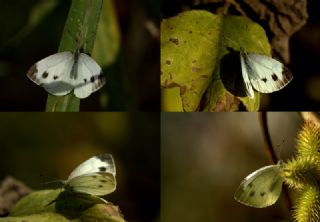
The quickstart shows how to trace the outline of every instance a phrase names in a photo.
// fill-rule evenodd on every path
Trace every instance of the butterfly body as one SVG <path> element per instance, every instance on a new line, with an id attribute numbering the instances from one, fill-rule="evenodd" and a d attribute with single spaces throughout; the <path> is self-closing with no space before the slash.
<path id="1" fill-rule="evenodd" d="M 249 175 L 243 180 L 235 193 L 234 198 L 239 202 L 245 205 L 258 208 L 261 208 L 269 206 L 275 203 L 278 199 L 281 193 L 283 181 L 283 177 L 281 175 L 282 169 L 282 165 L 280 161 L 277 165 L 271 165 L 263 167 L 255 171 Z"/>
<path id="2" fill-rule="evenodd" d="M 292 79 L 293 77 L 290 71 L 280 62 L 268 56 L 260 54 L 254 53 L 248 53 L 243 50 L 240 51 L 241 69 L 243 78 L 245 85 L 247 96 L 250 98 L 254 98 L 254 93 L 253 89 L 259 92 L 266 93 L 271 93 L 279 90 L 286 86 Z"/>
<path id="3" fill-rule="evenodd" d="M 85 98 L 102 87 L 105 83 L 105 78 L 99 65 L 89 56 L 83 53 L 77 51 L 73 53 L 74 52 L 60 52 L 47 57 L 37 62 L 28 70 L 27 76 L 35 83 L 45 88 L 47 92 L 56 96 L 62 96 L 67 94 L 74 90 L 74 94 L 79 98 Z"/>

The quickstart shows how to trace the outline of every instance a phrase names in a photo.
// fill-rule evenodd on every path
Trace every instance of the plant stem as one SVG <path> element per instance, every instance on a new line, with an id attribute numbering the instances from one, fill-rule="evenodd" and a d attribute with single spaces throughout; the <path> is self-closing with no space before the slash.
<path id="1" fill-rule="evenodd" d="M 275 151 L 272 145 L 271 137 L 268 128 L 267 120 L 267 116 L 266 112 L 260 112 L 258 113 L 262 131 L 263 139 L 266 145 L 265 146 L 273 163 L 276 164 L 278 161 L 278 159 L 275 153 Z M 290 197 L 288 188 L 287 186 L 283 186 L 283 190 L 285 195 L 286 203 L 287 206 L 289 210 L 292 208 L 292 201 Z"/>

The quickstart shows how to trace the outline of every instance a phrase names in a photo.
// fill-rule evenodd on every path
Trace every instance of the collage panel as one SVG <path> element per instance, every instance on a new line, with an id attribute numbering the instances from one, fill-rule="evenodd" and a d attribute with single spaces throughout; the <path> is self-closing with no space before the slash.
<path id="1" fill-rule="evenodd" d="M 0 132 L 1 136 L 0 145 L 1 154 L 0 169 L 0 206 L 1 222 L 30 221 L 36 222 L 47 221 L 144 221 L 159 221 L 160 209 L 160 148 L 159 113 L 91 113 L 77 114 L 15 113 L 1 113 L 0 118 Z"/>
<path id="2" fill-rule="evenodd" d="M 239 222 L 252 221 L 266 222 L 289 221 L 303 222 L 308 221 L 318 221 L 320 193 L 318 188 L 319 170 L 320 119 L 319 114 L 309 113 L 285 112 L 247 113 L 162 113 L 161 118 L 161 219 L 166 222 L 181 221 L 187 222 L 202 221 L 235 221 Z"/>
<path id="3" fill-rule="evenodd" d="M 320 24 L 320 1 L 314 0 L 245 0 L 142 0 L 11 0 L 0 2 L 0 20 L 2 27 L 0 38 L 0 207 L 0 222 L 126 222 L 208 222 L 244 222 L 248 221 L 271 222 L 320 222 L 320 112 L 320 78 L 318 64 L 320 60 L 319 28 Z"/>
<path id="4" fill-rule="evenodd" d="M 2 28 L 0 39 L 0 111 L 46 111 L 53 112 L 98 111 L 156 111 L 160 110 L 159 67 L 160 54 L 159 39 L 159 1 L 109 0 L 34 0 L 30 1 L 15 0 L 0 2 L 0 17 Z"/>
<path id="5" fill-rule="evenodd" d="M 255 0 L 239 1 L 193 1 L 161 0 L 161 39 L 161 110 L 167 112 L 191 112 L 204 111 L 209 112 L 232 111 L 290 111 L 319 110 L 320 96 L 319 90 L 320 78 L 318 67 L 318 62 L 320 58 L 320 47 L 318 34 L 320 17 L 318 11 L 320 4 L 317 0 L 307 0 L 293 1 L 289 0 L 275 1 L 259 1 Z"/>

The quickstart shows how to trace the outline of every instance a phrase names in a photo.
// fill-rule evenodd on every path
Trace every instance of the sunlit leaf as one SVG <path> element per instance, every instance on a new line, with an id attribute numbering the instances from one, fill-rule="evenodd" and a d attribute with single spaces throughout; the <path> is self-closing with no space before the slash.
<path id="1" fill-rule="evenodd" d="M 194 10 L 182 13 L 174 17 L 162 21 L 161 26 L 161 84 L 162 88 L 169 88 L 178 87 L 180 91 L 180 97 L 184 111 L 195 111 L 199 110 L 208 111 L 230 111 L 239 110 L 241 103 L 250 111 L 258 110 L 260 98 L 258 93 L 255 93 L 255 98 L 251 99 L 247 98 L 241 85 L 243 81 L 241 73 L 239 52 L 241 48 L 246 51 L 266 54 L 270 56 L 270 47 L 264 30 L 257 24 L 245 17 L 216 15 L 206 11 Z M 235 59 L 232 53 L 237 53 Z"/>

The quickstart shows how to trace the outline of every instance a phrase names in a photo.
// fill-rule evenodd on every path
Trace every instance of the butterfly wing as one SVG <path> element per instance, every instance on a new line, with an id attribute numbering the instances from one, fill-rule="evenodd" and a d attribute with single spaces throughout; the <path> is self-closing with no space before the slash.
<path id="1" fill-rule="evenodd" d="M 240 53 L 241 65 L 241 69 L 244 82 L 245 83 L 246 93 L 249 98 L 254 98 L 254 93 L 251 83 L 249 79 L 248 73 L 247 66 L 245 62 L 245 53 L 241 52 Z"/>
<path id="2" fill-rule="evenodd" d="M 248 54 L 244 54 L 244 61 L 246 65 L 248 72 L 248 76 L 251 83 L 255 90 L 264 93 L 271 93 L 279 90 L 286 86 L 292 79 L 293 77 L 290 71 L 280 62 L 268 56 L 254 53 L 250 53 Z"/>
<path id="3" fill-rule="evenodd" d="M 82 52 L 79 56 L 78 64 L 77 77 L 74 93 L 78 98 L 86 98 L 92 93 L 100 89 L 105 83 L 105 76 L 103 75 L 101 67 L 89 56 L 83 53 Z"/>
<path id="4" fill-rule="evenodd" d="M 74 63 L 74 55 L 70 52 L 60 52 L 47 57 L 34 64 L 29 70 L 27 74 L 28 78 L 38 85 L 45 87 L 46 91 L 54 95 L 59 96 L 66 95 L 74 88 L 73 83 L 70 79 L 70 74 L 72 67 Z"/>
<path id="5" fill-rule="evenodd" d="M 99 154 L 101 155 L 94 156 L 87 160 L 82 163 L 72 171 L 68 178 L 68 181 L 76 177 L 87 174 L 98 173 L 109 173 L 115 176 L 116 175 L 116 171 L 115 164 L 113 158 L 111 154 Z"/>
<path id="6" fill-rule="evenodd" d="M 89 159 L 85 161 L 73 170 L 65 184 L 66 184 L 66 189 L 72 190 L 77 192 L 86 193 L 94 195 L 105 195 L 112 192 L 116 189 L 116 177 L 115 179 L 116 171 L 115 164 L 113 158 L 111 154 L 100 154 Z"/>
<path id="7" fill-rule="evenodd" d="M 235 193 L 234 198 L 241 203 L 252 207 L 261 208 L 269 206 L 275 203 L 278 199 L 281 193 L 282 187 L 283 179 L 281 175 L 281 168 L 279 164 L 276 165 L 266 166 L 255 171 L 246 177 L 241 183 L 239 187 Z"/>
<path id="8" fill-rule="evenodd" d="M 116 180 L 114 175 L 110 173 L 106 173 L 104 172 L 102 173 L 95 173 L 87 174 L 75 177 L 67 181 L 66 187 L 71 190 L 76 192 L 85 193 L 98 196 L 103 196 L 115 191 L 116 187 Z"/>

